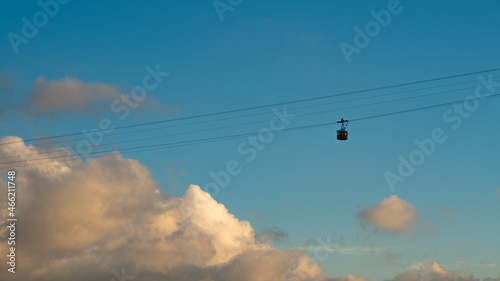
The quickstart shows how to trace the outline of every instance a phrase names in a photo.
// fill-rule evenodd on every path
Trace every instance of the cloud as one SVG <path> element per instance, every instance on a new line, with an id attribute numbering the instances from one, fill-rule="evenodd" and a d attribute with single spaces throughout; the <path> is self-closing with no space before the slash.
<path id="1" fill-rule="evenodd" d="M 358 213 L 358 217 L 362 219 L 361 223 L 363 224 L 367 223 L 386 233 L 391 234 L 409 233 L 413 228 L 417 226 L 417 217 L 418 217 L 416 209 L 413 205 L 401 199 L 396 195 L 392 195 L 388 198 L 385 198 L 378 204 L 373 207 L 367 207 Z"/>
<path id="2" fill-rule="evenodd" d="M 16 215 L 19 219 L 16 241 L 16 256 L 18 260 L 18 272 L 14 275 L 5 271 L 0 272 L 0 279 L 32 281 L 89 280 L 111 280 L 118 274 L 136 275 L 137 280 L 195 280 L 282 281 L 284 276 L 300 276 L 300 280 L 327 281 L 320 267 L 312 263 L 303 252 L 296 250 L 280 251 L 267 244 L 256 241 L 254 231 L 249 222 L 240 220 L 228 212 L 224 205 L 217 202 L 197 186 L 191 185 L 184 195 L 178 197 L 162 192 L 148 169 L 136 160 L 123 158 L 118 152 L 93 159 L 88 159 L 74 170 L 61 158 L 48 159 L 35 165 L 16 168 L 17 198 Z M 43 151 L 33 146 L 26 146 L 19 137 L 6 137 L 0 140 L 0 157 L 27 157 L 38 158 Z M 0 243 L 0 255 L 4 257 L 8 254 L 8 243 Z M 7 209 L 6 191 L 0 195 L 0 208 Z M 7 229 L 4 224 L 0 231 L 0 236 L 7 237 Z M 0 212 L 0 220 L 6 223 L 6 212 Z M 0 181 L 0 188 L 6 190 L 6 182 Z M 5 174 L 6 170 L 3 164 L 0 173 Z"/>
<path id="3" fill-rule="evenodd" d="M 119 99 L 121 95 L 118 89 L 110 85 L 99 83 L 84 83 L 77 79 L 67 77 L 59 81 L 46 81 L 44 77 L 38 77 L 32 87 L 29 98 L 29 102 L 33 107 L 36 114 L 43 115 L 51 115 L 58 113 L 86 114 L 90 113 L 94 114 L 109 110 L 111 101 L 115 99 Z"/>
<path id="4" fill-rule="evenodd" d="M 386 260 L 396 260 L 402 257 L 402 255 L 397 253 L 389 253 L 391 252 L 388 253 L 384 256 Z"/>
<path id="5" fill-rule="evenodd" d="M 88 159 L 74 170 L 63 159 L 57 158 L 48 159 L 35 165 L 16 168 L 16 215 L 19 219 L 16 240 L 17 274 L 0 271 L 0 280 L 47 281 L 76 280 L 121 280 L 154 281 L 159 280 L 200 281 L 298 281 L 368 281 L 365 277 L 348 276 L 329 278 L 300 250 L 280 250 L 256 240 L 254 231 L 249 222 L 240 220 L 230 213 L 226 208 L 197 186 L 191 185 L 183 196 L 175 196 L 162 192 L 148 169 L 136 160 L 123 158 L 118 152 L 93 159 Z M 397 275 L 392 281 L 431 280 L 435 281 L 476 280 L 471 276 L 463 276 L 455 272 L 448 272 L 440 264 L 424 261 Z M 22 160 L 28 154 L 37 159 L 44 150 L 34 146 L 25 145 L 19 137 L 0 138 L 0 158 L 13 157 Z M 6 212 L 0 212 L 0 220 L 4 222 L 0 230 L 0 237 L 7 237 Z M 349 253 L 383 252 L 388 249 L 345 249 Z M 0 194 L 0 208 L 5 210 L 7 206 L 6 191 Z M 6 257 L 9 252 L 7 243 L 0 243 L 0 256 Z M 0 174 L 6 175 L 5 165 L 0 165 Z M 6 181 L 0 181 L 0 189 L 6 190 Z M 117 278 L 126 275 L 134 278 Z M 499 277 L 488 281 L 500 281 Z"/>
<path id="6" fill-rule="evenodd" d="M 259 214 L 255 212 L 249 212 L 245 214 L 246 217 L 255 221 L 261 220 L 264 216 L 263 214 Z"/>
<path id="7" fill-rule="evenodd" d="M 277 226 L 273 226 L 271 227 L 265 228 L 258 232 L 257 235 L 257 239 L 264 242 L 268 244 L 270 244 L 274 242 L 283 242 L 287 237 L 288 239 L 288 233 L 282 230 L 278 227 Z"/>
<path id="8" fill-rule="evenodd" d="M 452 281 L 475 281 L 480 280 L 471 275 L 469 276 L 462 275 L 458 272 L 450 272 L 445 270 L 442 266 L 435 262 L 431 263 L 425 260 L 420 263 L 416 265 L 410 266 L 410 270 L 399 274 L 394 278 L 390 281 Z M 482 280 L 495 281 L 500 281 L 500 277 L 498 279 L 488 278 Z"/>
<path id="9" fill-rule="evenodd" d="M 173 111 L 170 107 L 164 105 L 147 96 L 145 100 L 134 100 L 133 97 L 126 96 L 120 93 L 119 89 L 114 86 L 102 83 L 85 83 L 75 78 L 66 77 L 58 81 L 47 81 L 44 77 L 40 77 L 35 80 L 24 106 L 29 112 L 38 116 L 47 116 L 53 119 L 66 115 L 98 116 L 103 113 L 113 111 L 120 114 L 134 110 L 143 111 L 146 109 L 151 110 L 155 110 L 170 113 Z M 128 110 L 124 109 L 128 106 Z M 115 104 L 112 108 L 113 102 Z"/>
<path id="10" fill-rule="evenodd" d="M 448 214 L 450 210 L 449 207 L 442 205 L 439 206 L 440 212 L 440 214 L 443 216 Z"/>
<path id="11" fill-rule="evenodd" d="M 334 253 L 346 255 L 369 255 L 378 254 L 382 252 L 387 251 L 388 248 L 384 247 L 362 246 L 354 246 L 346 247 L 336 243 L 334 245 L 333 243 L 329 245 L 313 246 L 308 246 L 296 247 L 295 249 L 302 251 L 311 252 L 324 252 L 333 254 Z"/>
<path id="12" fill-rule="evenodd" d="M 329 279 L 327 280 L 331 281 L 367 281 L 369 280 L 363 277 L 359 278 L 358 278 L 354 276 L 349 274 L 349 275 L 345 277 L 341 277 Z"/>

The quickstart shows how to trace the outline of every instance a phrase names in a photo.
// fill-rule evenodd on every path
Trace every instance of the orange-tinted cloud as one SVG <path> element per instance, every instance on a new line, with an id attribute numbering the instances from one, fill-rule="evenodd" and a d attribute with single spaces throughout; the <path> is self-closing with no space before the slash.
<path id="1" fill-rule="evenodd" d="M 23 107 L 32 114 L 39 116 L 47 116 L 53 119 L 66 115 L 99 116 L 104 113 L 113 112 L 120 116 L 128 116 L 128 112 L 141 113 L 146 111 L 155 111 L 170 114 L 176 110 L 173 107 L 164 105 L 156 100 L 145 92 L 146 96 L 136 99 L 132 96 L 123 95 L 118 88 L 112 85 L 101 83 L 85 83 L 75 78 L 67 77 L 57 81 L 48 81 L 43 77 L 39 77 L 35 81 Z"/>
<path id="2" fill-rule="evenodd" d="M 387 233 L 392 234 L 409 233 L 417 224 L 417 219 L 418 215 L 415 207 L 411 204 L 401 199 L 396 195 L 392 195 L 388 198 L 385 198 L 378 204 L 372 207 L 367 207 L 358 213 L 358 216 L 362 219 L 362 223 L 367 223 Z"/>
<path id="3" fill-rule="evenodd" d="M 420 263 L 416 265 L 412 266 L 410 270 L 399 274 L 394 278 L 391 281 L 444 281 L 475 281 L 480 280 L 471 275 L 467 276 L 463 275 L 458 272 L 454 272 L 446 271 L 442 266 L 435 262 L 431 263 L 425 260 Z M 487 278 L 482 280 L 495 281 L 500 281 L 500 277 L 498 278 Z"/>
<path id="4" fill-rule="evenodd" d="M 370 280 L 363 277 L 358 278 L 350 274 L 348 276 L 344 277 L 333 278 L 328 280 L 329 281 L 367 281 Z"/>
<path id="5" fill-rule="evenodd" d="M 109 110 L 109 105 L 112 100 L 120 98 L 121 94 L 117 88 L 110 85 L 99 83 L 84 83 L 77 79 L 67 77 L 59 81 L 46 81 L 44 77 L 38 77 L 35 82 L 30 93 L 30 103 L 33 107 L 36 113 L 42 115 L 50 115 L 55 112 L 70 113 L 87 113 L 92 110 L 95 113 L 105 110 Z"/>
<path id="6" fill-rule="evenodd" d="M 138 161 L 124 158 L 118 153 L 88 160 L 76 169 L 72 169 L 60 157 L 34 162 L 31 166 L 17 168 L 17 206 L 16 213 L 19 220 L 16 254 L 18 261 L 17 274 L 0 271 L 0 280 L 44 281 L 77 280 L 111 280 L 114 274 L 124 272 L 141 280 L 175 280 L 282 281 L 285 276 L 291 281 L 299 275 L 301 281 L 327 281 L 320 267 L 312 263 L 304 253 L 297 250 L 286 251 L 275 249 L 270 245 L 256 241 L 254 231 L 249 222 L 240 220 L 229 213 L 225 206 L 217 202 L 197 186 L 191 185 L 184 195 L 178 197 L 161 192 L 149 170 Z M 0 158 L 15 157 L 19 159 L 47 157 L 39 148 L 25 145 L 19 137 L 6 137 L 0 140 Z M 6 191 L 0 194 L 0 208 L 7 209 Z M 8 254 L 7 243 L 0 243 L 0 255 L 4 257 Z M 0 220 L 5 222 L 7 218 L 5 212 L 0 212 Z M 0 235 L 5 237 L 7 228 L 2 226 Z M 0 188 L 6 190 L 5 182 L 1 181 Z M 7 170 L 0 167 L 0 173 L 5 174 Z"/>

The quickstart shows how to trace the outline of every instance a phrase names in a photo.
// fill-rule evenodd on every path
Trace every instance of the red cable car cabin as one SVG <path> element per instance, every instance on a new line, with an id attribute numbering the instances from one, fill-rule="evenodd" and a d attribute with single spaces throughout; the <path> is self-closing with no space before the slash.
<path id="1" fill-rule="evenodd" d="M 348 139 L 348 132 L 346 129 L 348 122 L 348 120 L 344 120 L 342 117 L 340 122 L 339 120 L 337 123 L 341 123 L 341 129 L 339 130 L 337 130 L 337 140 L 339 140 L 344 141 Z"/>
<path id="2" fill-rule="evenodd" d="M 341 141 L 349 139 L 348 138 L 348 131 L 344 129 L 339 129 L 341 130 L 337 130 L 337 140 L 341 140 Z"/>

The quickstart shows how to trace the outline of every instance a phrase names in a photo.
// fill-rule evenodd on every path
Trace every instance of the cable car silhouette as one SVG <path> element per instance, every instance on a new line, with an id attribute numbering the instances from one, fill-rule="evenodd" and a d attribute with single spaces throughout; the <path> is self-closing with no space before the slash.
<path id="1" fill-rule="evenodd" d="M 346 129 L 347 126 L 349 121 L 342 118 L 341 119 L 341 120 L 336 123 L 341 123 L 341 129 L 339 130 L 337 130 L 337 140 L 344 141 L 348 139 L 348 132 Z"/>

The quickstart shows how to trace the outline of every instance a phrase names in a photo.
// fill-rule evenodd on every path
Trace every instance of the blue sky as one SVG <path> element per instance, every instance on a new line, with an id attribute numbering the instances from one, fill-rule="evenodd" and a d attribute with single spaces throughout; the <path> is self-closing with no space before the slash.
<path id="1" fill-rule="evenodd" d="M 148 65 L 171 74 L 156 88 L 148 92 L 148 99 L 169 109 L 137 111 L 123 120 L 109 110 L 92 115 L 64 113 L 53 118 L 14 106 L 2 109 L 1 136 L 18 136 L 24 139 L 97 129 L 100 118 L 107 117 L 117 126 L 196 115 L 372 88 L 496 68 L 498 64 L 500 3 L 493 1 L 472 2 L 468 1 L 400 1 L 400 13 L 392 14 L 390 22 L 348 63 L 339 46 L 343 41 L 354 46 L 355 26 L 362 28 L 374 18 L 369 11 L 387 10 L 388 1 L 245 1 L 224 13 L 221 21 L 211 1 L 178 2 L 168 1 L 73 1 L 59 6 L 60 10 L 26 44 L 20 44 L 16 54 L 7 35 L 11 32 L 21 35 L 23 16 L 31 20 L 41 8 L 36 1 L 4 4 L 0 17 L 0 51 L 0 72 L 6 73 L 14 86 L 12 100 L 20 103 L 29 95 L 36 80 L 42 76 L 48 81 L 59 81 L 67 77 L 86 83 L 110 84 L 124 94 L 142 83 Z M 479 107 L 455 130 L 442 116 L 451 106 L 349 123 L 350 139 L 346 142 L 335 141 L 335 126 L 275 133 L 272 141 L 249 162 L 237 150 L 244 138 L 123 155 L 138 160 L 149 169 L 163 191 L 180 196 L 193 184 L 203 187 L 212 180 L 208 173 L 221 171 L 231 159 L 239 162 L 243 170 L 214 198 L 239 219 L 249 221 L 256 232 L 275 227 L 288 234 L 287 239 L 274 241 L 274 247 L 286 250 L 304 246 L 307 240 L 330 236 L 348 248 L 382 247 L 381 252 L 357 254 L 334 253 L 321 263 L 327 276 L 362 276 L 375 280 L 389 279 L 426 259 L 449 269 L 480 277 L 498 277 L 500 265 L 497 218 L 500 206 L 499 149 L 498 99 L 480 100 Z M 358 213 L 368 206 L 375 206 L 392 194 L 384 176 L 385 171 L 397 173 L 399 154 L 406 158 L 417 148 L 414 141 L 431 138 L 434 128 L 441 128 L 447 136 L 404 183 L 398 183 L 394 194 L 416 208 L 420 229 L 413 233 L 387 234 L 372 226 L 362 229 Z M 289 127 L 357 118 L 463 99 L 474 93 L 479 74 L 454 79 L 366 93 L 353 97 L 376 95 L 453 83 L 469 82 L 454 88 L 469 88 L 450 93 L 373 106 L 348 109 L 304 117 L 317 109 L 289 110 L 296 118 L 290 120 Z M 255 110 L 264 114 L 223 123 L 214 122 L 213 126 L 243 122 L 264 121 L 246 127 L 174 137 L 173 141 L 257 131 L 267 126 L 273 116 L 272 107 Z M 107 141 L 118 141 L 178 131 L 171 128 L 130 135 L 104 137 Z M 340 108 L 363 103 L 347 102 L 339 105 L 326 105 L 320 109 Z M 213 124 L 191 125 L 187 131 L 203 129 Z M 166 139 L 132 143 L 138 145 L 171 141 Z M 384 257 L 388 253 L 400 254 L 398 258 L 389 260 Z M 500 71 L 482 73 L 483 77 L 500 75 Z M 375 102 L 394 98 L 389 96 L 370 99 Z M 424 95 L 439 89 L 415 91 Z M 304 104 L 317 106 L 322 100 Z"/>

